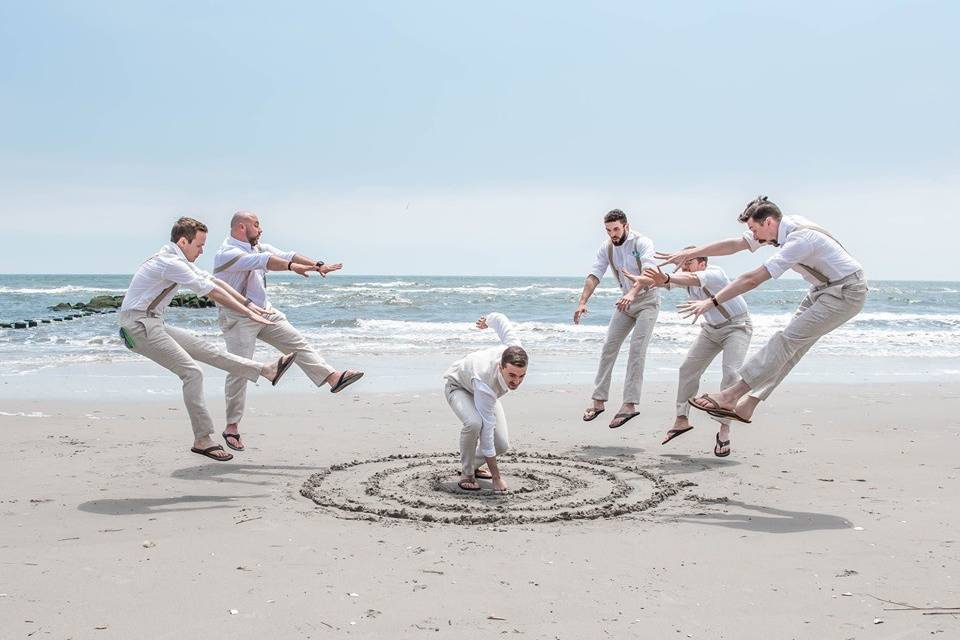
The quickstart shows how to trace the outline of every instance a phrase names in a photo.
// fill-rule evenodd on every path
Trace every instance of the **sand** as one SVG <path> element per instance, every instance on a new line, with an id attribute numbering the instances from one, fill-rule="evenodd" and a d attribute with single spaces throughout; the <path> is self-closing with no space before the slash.
<path id="1" fill-rule="evenodd" d="M 464 494 L 455 488 L 457 426 L 437 388 L 415 393 L 276 394 L 257 394 L 243 427 L 248 449 L 229 464 L 210 462 L 187 452 L 191 439 L 184 409 L 175 398 L 132 397 L 128 403 L 20 400 L 0 418 L 0 638 L 317 638 L 341 636 L 379 638 L 495 637 L 562 638 L 960 638 L 960 620 L 935 607 L 960 607 L 959 384 L 788 385 L 756 415 L 755 425 L 734 426 L 732 456 L 721 460 L 711 455 L 715 424 L 695 414 L 696 430 L 660 447 L 672 413 L 673 385 L 648 385 L 639 416 L 617 431 L 606 428 L 607 413 L 588 425 L 578 419 L 590 392 L 586 387 L 523 388 L 504 399 L 514 451 L 501 465 L 513 494 Z"/>

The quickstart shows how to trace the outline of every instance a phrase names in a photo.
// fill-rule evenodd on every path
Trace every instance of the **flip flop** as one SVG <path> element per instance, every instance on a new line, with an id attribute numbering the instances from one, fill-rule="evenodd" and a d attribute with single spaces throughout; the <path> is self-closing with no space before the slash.
<path id="1" fill-rule="evenodd" d="M 628 421 L 639 414 L 639 412 L 633 412 L 629 413 L 616 413 L 613 420 L 622 419 L 617 425 L 612 422 L 607 426 L 612 429 L 619 428 Z"/>
<path id="2" fill-rule="evenodd" d="M 346 387 L 360 379 L 365 374 L 362 372 L 355 372 L 349 375 L 348 376 L 346 371 L 341 374 L 341 375 L 336 384 L 331 387 L 331 393 L 337 393 Z"/>
<path id="3" fill-rule="evenodd" d="M 282 377 L 296 359 L 297 353 L 295 352 L 281 357 L 278 361 L 277 368 L 277 372 L 272 382 L 272 386 L 276 386 Z"/>
<path id="4" fill-rule="evenodd" d="M 458 487 L 462 490 L 467 491 L 479 491 L 481 488 L 477 482 L 478 486 L 474 487 L 467 487 L 463 485 L 469 481 L 464 480 L 460 480 L 458 483 Z"/>
<path id="5" fill-rule="evenodd" d="M 700 395 L 700 397 L 688 399 L 688 404 L 697 409 L 715 417 L 721 417 L 730 418 L 745 423 L 751 423 L 751 420 L 742 417 L 733 410 L 727 409 L 720 407 L 718 403 L 706 394 Z M 698 404 L 698 401 L 705 404 Z"/>
<path id="6" fill-rule="evenodd" d="M 583 421 L 588 422 L 594 419 L 600 414 L 604 412 L 604 409 L 599 409 L 591 407 L 586 409 L 583 416 Z"/>
<path id="7" fill-rule="evenodd" d="M 722 441 L 720 440 L 719 431 L 716 435 L 716 444 L 714 448 L 714 455 L 717 457 L 726 457 L 730 455 L 731 451 L 729 448 L 726 452 L 719 452 L 724 447 L 729 447 L 730 443 L 730 440 Z"/>
<path id="8" fill-rule="evenodd" d="M 475 472 L 475 479 L 492 479 L 492 474 L 488 471 L 484 469 L 477 469 Z"/>
<path id="9" fill-rule="evenodd" d="M 661 445 L 665 445 L 665 444 L 689 431 L 695 428 L 692 426 L 682 429 L 671 429 L 666 433 L 667 437 L 662 441 Z"/>
<path id="10" fill-rule="evenodd" d="M 224 451 L 223 447 L 219 445 L 215 445 L 205 449 L 200 449 L 193 447 L 189 450 L 192 452 L 212 459 L 219 462 L 225 462 L 233 459 L 233 455 L 228 453 L 226 457 L 221 457 L 212 455 L 212 451 Z"/>
<path id="11" fill-rule="evenodd" d="M 246 447 L 242 446 L 236 446 L 230 442 L 229 438 L 233 438 L 239 443 L 241 437 L 239 433 L 235 434 L 224 432 L 220 435 L 222 435 L 228 448 L 237 451 L 244 451 Z"/>

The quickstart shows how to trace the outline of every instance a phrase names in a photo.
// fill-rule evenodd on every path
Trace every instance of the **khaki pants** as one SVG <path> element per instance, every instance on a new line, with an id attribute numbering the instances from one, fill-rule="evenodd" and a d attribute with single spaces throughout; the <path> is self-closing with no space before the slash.
<path id="1" fill-rule="evenodd" d="M 734 322 L 720 328 L 714 328 L 706 324 L 702 324 L 700 333 L 690 348 L 679 370 L 679 381 L 677 397 L 677 416 L 687 416 L 690 408 L 688 400 L 696 395 L 699 389 L 701 377 L 718 353 L 722 353 L 722 374 L 721 389 L 732 385 L 740 379 L 738 373 L 743 363 L 752 337 L 752 326 L 748 318 L 738 320 L 734 317 Z M 729 424 L 729 419 L 718 419 L 721 423 Z"/>
<path id="2" fill-rule="evenodd" d="M 636 404 L 640 401 L 646 354 L 659 312 L 659 297 L 654 289 L 643 294 L 624 312 L 615 310 L 609 324 L 595 381 L 595 388 L 592 399 L 602 401 L 608 400 L 613 368 L 621 346 L 627 335 L 633 332 L 630 342 L 623 394 L 623 402 Z"/>
<path id="3" fill-rule="evenodd" d="M 478 449 L 479 438 L 483 423 L 481 416 L 476 409 L 473 394 L 466 390 L 447 382 L 443 392 L 448 403 L 462 424 L 460 439 L 460 448 L 462 471 L 464 476 L 473 477 L 478 466 L 484 463 L 484 457 Z M 497 400 L 495 408 L 496 416 L 496 427 L 494 433 L 494 442 L 496 454 L 500 455 L 509 450 L 509 438 L 507 422 L 501 402 Z"/>
<path id="4" fill-rule="evenodd" d="M 846 283 L 811 289 L 800 305 L 795 315 L 784 329 L 774 334 L 763 348 L 746 361 L 740 372 L 740 376 L 751 389 L 750 395 L 764 401 L 813 345 L 823 336 L 842 325 L 860 312 L 865 304 L 868 289 L 866 281 L 860 272 L 859 277 L 848 277 Z"/>
<path id="5" fill-rule="evenodd" d="M 286 319 L 285 314 L 275 311 L 267 317 L 275 325 L 263 325 L 249 318 L 221 308 L 219 318 L 220 326 L 223 332 L 227 350 L 231 353 L 246 358 L 252 357 L 258 339 L 274 347 L 283 354 L 298 353 L 295 362 L 311 380 L 318 387 L 324 384 L 327 377 L 335 371 L 292 325 Z M 245 377 L 237 375 L 227 375 L 225 386 L 227 424 L 239 423 L 243 416 L 247 386 Z"/>
<path id="6" fill-rule="evenodd" d="M 259 378 L 262 365 L 250 359 L 239 357 L 223 351 L 189 331 L 165 324 L 161 318 L 148 315 L 140 311 L 126 311 L 119 314 L 119 323 L 134 342 L 133 351 L 150 359 L 177 375 L 183 382 L 183 397 L 195 437 L 200 438 L 214 433 L 213 423 L 204 401 L 202 372 L 196 361 L 205 363 L 254 382 Z"/>

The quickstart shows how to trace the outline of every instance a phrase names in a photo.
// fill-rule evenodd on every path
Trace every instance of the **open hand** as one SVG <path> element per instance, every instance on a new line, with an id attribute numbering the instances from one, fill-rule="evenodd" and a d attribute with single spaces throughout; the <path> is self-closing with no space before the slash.
<path id="1" fill-rule="evenodd" d="M 325 264 L 318 268 L 317 269 L 321 276 L 325 278 L 328 273 L 342 269 L 343 266 L 342 263 L 336 263 L 332 264 Z"/>
<path id="2" fill-rule="evenodd" d="M 318 267 L 311 265 L 304 265 L 295 263 L 290 266 L 290 270 L 304 277 L 308 277 L 308 273 L 312 271 L 318 271 Z"/>
<path id="3" fill-rule="evenodd" d="M 488 327 L 485 316 L 481 316 L 476 322 L 475 325 L 478 329 L 482 330 L 488 328 Z"/>
<path id="4" fill-rule="evenodd" d="M 652 268 L 649 267 L 644 269 L 643 274 L 646 277 L 651 279 L 657 287 L 666 286 L 668 275 L 662 272 L 659 266 Z"/>
<path id="5" fill-rule="evenodd" d="M 690 301 L 677 305 L 677 307 L 679 314 L 682 318 L 693 318 L 693 322 L 696 322 L 696 320 L 714 306 L 712 300 L 708 299 L 706 300 Z"/>
<path id="6" fill-rule="evenodd" d="M 657 265 L 659 267 L 671 264 L 679 266 L 684 262 L 692 257 L 696 257 L 692 250 L 686 249 L 674 253 L 664 252 L 655 252 L 655 259 L 664 261 Z"/>

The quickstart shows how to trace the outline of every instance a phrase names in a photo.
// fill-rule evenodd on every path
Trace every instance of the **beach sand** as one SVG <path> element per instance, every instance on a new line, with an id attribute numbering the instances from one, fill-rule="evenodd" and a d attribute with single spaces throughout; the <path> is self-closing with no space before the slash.
<path id="1" fill-rule="evenodd" d="M 579 419 L 590 393 L 587 387 L 524 387 L 504 399 L 514 450 L 559 456 L 556 476 L 519 457 L 501 464 L 515 496 L 457 496 L 434 489 L 439 505 L 475 504 L 495 514 L 492 524 L 442 524 L 321 508 L 300 494 L 306 479 L 334 465 L 389 456 L 455 452 L 459 427 L 437 388 L 415 393 L 365 393 L 360 385 L 342 395 L 256 393 L 243 428 L 248 448 L 230 463 L 216 463 L 187 452 L 192 437 L 179 397 L 117 403 L 22 400 L 15 404 L 22 416 L 0 416 L 0 635 L 4 638 L 318 638 L 342 636 L 396 638 L 477 637 L 580 638 L 960 638 L 960 618 L 898 607 L 960 607 L 960 461 L 960 386 L 955 383 L 894 385 L 806 385 L 786 383 L 749 425 L 734 425 L 732 456 L 712 457 L 715 423 L 695 413 L 696 430 L 661 448 L 659 442 L 672 417 L 674 385 L 648 384 L 639 416 L 617 431 L 606 428 L 611 410 L 590 424 Z M 631 490 L 615 504 L 659 494 L 647 508 L 621 515 L 545 522 L 508 521 L 515 508 L 544 520 L 565 509 L 537 509 L 537 489 L 517 471 L 549 479 L 551 486 L 604 508 L 605 483 Z M 319 478 L 318 492 L 364 510 L 389 507 L 399 488 L 376 484 L 385 495 L 367 495 L 355 479 L 370 479 L 376 466 L 359 464 Z M 431 510 L 430 478 L 417 477 L 420 505 L 408 512 L 421 515 Z M 455 462 L 420 467 L 456 480 Z M 400 469 L 421 457 L 380 463 Z M 217 420 L 223 407 L 210 406 Z"/>

